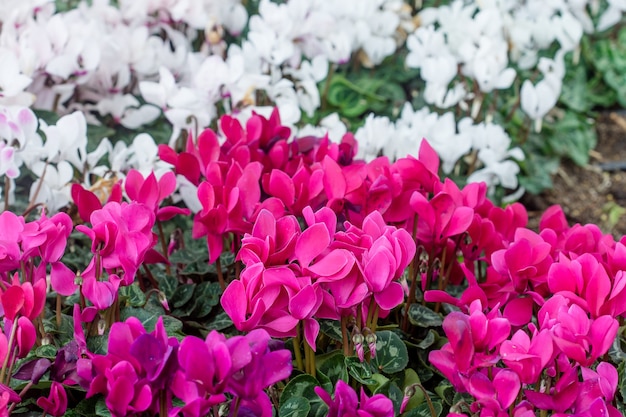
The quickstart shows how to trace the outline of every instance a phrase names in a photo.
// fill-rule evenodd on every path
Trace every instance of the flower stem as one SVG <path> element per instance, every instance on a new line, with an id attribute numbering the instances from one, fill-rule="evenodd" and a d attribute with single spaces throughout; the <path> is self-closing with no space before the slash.
<path id="1" fill-rule="evenodd" d="M 329 91 L 331 82 L 336 69 L 336 64 L 332 63 L 330 66 L 327 76 L 322 94 L 321 101 L 321 110 L 325 110 L 327 106 L 327 98 Z"/>
<path id="2" fill-rule="evenodd" d="M 373 332 L 375 332 L 377 324 L 378 317 L 379 311 L 379 307 L 376 303 L 375 298 L 371 295 L 370 303 L 368 311 L 368 317 L 366 323 L 366 327 L 370 328 Z"/>
<path id="3" fill-rule="evenodd" d="M 230 414 L 230 417 L 237 417 L 239 408 L 240 406 L 240 397 L 235 397 L 234 402 L 235 402 L 234 405 L 233 410 Z"/>
<path id="4" fill-rule="evenodd" d="M 14 320 L 12 324 L 11 331 L 8 343 L 8 349 L 2 367 L 0 371 L 0 382 L 8 386 L 9 384 L 8 377 L 6 382 L 5 380 L 5 375 L 7 375 L 7 369 L 11 356 L 13 356 L 14 349 L 13 346 L 17 330 L 17 320 Z"/>
<path id="5" fill-rule="evenodd" d="M 61 311 L 62 307 L 62 302 L 61 295 L 57 294 L 56 299 L 56 320 L 57 328 L 60 328 L 62 321 Z"/>
<path id="6" fill-rule="evenodd" d="M 314 353 L 312 348 L 309 346 L 308 342 L 304 341 L 305 360 L 306 366 L 306 372 L 314 377 L 316 377 L 315 357 L 315 353 Z"/>
<path id="7" fill-rule="evenodd" d="M 300 349 L 301 340 L 300 331 L 300 324 L 299 322 L 296 328 L 296 336 L 293 341 L 294 354 L 295 356 L 297 369 L 301 371 L 304 371 L 304 369 L 302 357 L 302 353 Z"/>
<path id="8" fill-rule="evenodd" d="M 4 207 L 4 211 L 8 211 L 9 205 L 9 199 L 10 183 L 10 179 L 7 177 L 5 177 L 5 185 L 4 196 L 5 202 Z"/>
<path id="9" fill-rule="evenodd" d="M 167 242 L 166 244 L 162 223 L 161 221 L 157 220 L 156 222 L 158 227 L 159 235 L 159 239 L 161 243 L 161 249 L 163 253 L 164 256 L 168 261 L 165 266 L 167 275 L 171 275 L 171 271 L 169 263 L 169 258 L 167 248 Z"/>
<path id="10" fill-rule="evenodd" d="M 167 410 L 167 398 L 166 391 L 162 389 L 160 397 L 160 415 L 162 416 L 166 416 L 168 415 Z"/>
<path id="11" fill-rule="evenodd" d="M 220 257 L 218 257 L 216 261 L 216 266 L 218 281 L 223 292 L 226 288 L 226 284 L 223 276 L 223 272 L 222 270 Z"/>
<path id="12" fill-rule="evenodd" d="M 341 329 L 343 344 L 343 352 L 345 357 L 350 356 L 351 351 L 350 353 L 348 334 L 347 327 L 347 320 L 348 320 L 347 316 L 342 316 L 341 319 Z"/>

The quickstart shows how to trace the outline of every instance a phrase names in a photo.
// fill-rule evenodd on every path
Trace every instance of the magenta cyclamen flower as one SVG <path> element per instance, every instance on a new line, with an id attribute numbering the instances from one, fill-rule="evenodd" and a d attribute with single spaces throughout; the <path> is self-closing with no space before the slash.
<path id="1" fill-rule="evenodd" d="M 500 354 L 504 363 L 512 370 L 517 373 L 522 383 L 527 384 L 533 384 L 537 382 L 542 372 L 550 360 L 553 359 L 553 346 L 552 335 L 546 328 L 539 333 L 532 323 L 528 327 L 533 330 L 532 340 L 524 330 L 520 329 L 512 336 L 510 340 L 505 340 L 500 347 Z"/>
<path id="2" fill-rule="evenodd" d="M 131 201 L 142 203 L 154 210 L 157 220 L 161 221 L 165 221 L 170 219 L 177 214 L 190 215 L 190 210 L 186 208 L 181 208 L 173 206 L 160 207 L 161 203 L 176 190 L 176 178 L 173 172 L 165 172 L 158 181 L 153 171 L 145 178 L 138 170 L 130 170 L 124 182 L 126 192 Z"/>
<path id="3" fill-rule="evenodd" d="M 50 393 L 48 397 L 40 397 L 37 401 L 37 405 L 42 408 L 44 412 L 52 416 L 59 417 L 64 415 L 67 408 L 67 394 L 63 385 L 55 381 L 53 381 L 50 389 Z"/>
<path id="4" fill-rule="evenodd" d="M 459 312 L 452 312 L 444 319 L 443 328 L 449 342 L 443 346 L 441 350 L 432 351 L 429 356 L 429 361 L 444 374 L 458 391 L 465 392 L 467 379 L 461 377 L 474 371 L 479 363 L 483 366 L 490 364 L 494 365 L 499 361 L 498 348 L 509 336 L 511 327 L 509 321 L 499 316 L 497 309 L 490 311 L 486 316 L 482 311 L 480 300 L 475 300 L 470 307 L 470 315 Z"/>
<path id="5" fill-rule="evenodd" d="M 129 285 L 133 282 L 135 274 L 142 263 L 148 250 L 152 248 L 157 241 L 156 235 L 151 232 L 155 222 L 155 215 L 152 209 L 142 203 L 123 203 L 109 202 L 102 209 L 94 211 L 91 216 L 91 228 L 81 225 L 75 228 L 84 233 L 92 239 L 92 251 L 100 260 L 99 264 L 107 270 L 115 270 L 120 267 L 124 272 L 122 279 L 124 285 Z M 94 258 L 91 263 L 96 263 Z M 99 274 L 100 270 L 94 273 Z"/>
<path id="6" fill-rule="evenodd" d="M 393 404 L 390 399 L 381 394 L 377 394 L 370 398 L 365 393 L 362 387 L 359 399 L 354 390 L 346 383 L 340 379 L 336 384 L 334 399 L 321 387 L 315 387 L 314 390 L 329 408 L 327 417 L 393 417 L 394 413 Z"/>
<path id="7" fill-rule="evenodd" d="M 20 264 L 21 254 L 19 243 L 21 239 L 21 234 L 25 226 L 24 218 L 9 211 L 5 211 L 0 214 L 0 273 L 6 272 L 18 268 Z"/>
<path id="8" fill-rule="evenodd" d="M 178 344 L 177 339 L 168 337 L 160 317 L 153 333 L 147 333 L 138 319 L 131 317 L 123 323 L 114 323 L 110 330 L 107 355 L 93 355 L 90 367 L 82 363 L 78 370 L 79 376 L 83 378 L 88 386 L 87 397 L 100 393 L 104 395 L 107 406 L 114 416 L 123 416 L 144 411 L 152 407 L 157 407 L 158 392 L 163 389 L 176 369 L 175 363 Z"/>
<path id="9" fill-rule="evenodd" d="M 179 353 L 180 371 L 176 372 L 173 390 L 179 398 L 184 400 L 185 406 L 176 411 L 181 412 L 186 416 L 198 415 L 212 405 L 225 401 L 227 392 L 235 396 L 241 415 L 247 415 L 244 410 L 251 410 L 255 416 L 271 417 L 272 413 L 272 405 L 264 390 L 279 381 L 287 378 L 291 374 L 292 366 L 291 352 L 281 346 L 275 346 L 265 330 L 254 330 L 248 334 L 227 339 L 221 334 L 214 331 L 209 334 L 205 341 L 190 336 L 181 342 Z"/>

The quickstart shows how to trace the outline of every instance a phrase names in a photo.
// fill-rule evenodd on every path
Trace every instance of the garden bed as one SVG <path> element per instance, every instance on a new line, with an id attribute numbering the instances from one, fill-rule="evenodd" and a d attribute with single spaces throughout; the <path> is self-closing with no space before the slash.
<path id="1" fill-rule="evenodd" d="M 606 232 L 611 232 L 618 240 L 626 234 L 626 216 L 623 209 L 626 205 L 626 162 L 621 170 L 609 165 L 626 161 L 626 147 L 623 142 L 626 135 L 626 121 L 623 114 L 616 112 L 599 114 L 596 127 L 598 140 L 597 148 L 590 153 L 590 165 L 581 167 L 570 161 L 564 161 L 557 174 L 553 176 L 554 187 L 538 195 L 526 195 L 522 201 L 529 212 L 529 227 L 536 230 L 541 214 L 550 206 L 556 204 L 561 205 L 570 222 L 583 224 L 596 223 Z"/>

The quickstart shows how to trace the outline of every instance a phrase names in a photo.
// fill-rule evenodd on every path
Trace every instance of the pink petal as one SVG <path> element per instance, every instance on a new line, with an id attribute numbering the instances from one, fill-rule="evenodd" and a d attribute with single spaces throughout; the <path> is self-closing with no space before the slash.
<path id="1" fill-rule="evenodd" d="M 304 332 L 305 340 L 314 351 L 316 351 L 316 340 L 319 333 L 320 327 L 319 323 L 314 319 L 308 319 L 304 321 Z"/>
<path id="2" fill-rule="evenodd" d="M 346 192 L 346 183 L 345 178 L 340 166 L 333 160 L 329 156 L 325 156 L 323 163 L 324 171 L 325 173 L 323 182 L 328 200 L 337 199 L 344 199 Z"/>
<path id="3" fill-rule="evenodd" d="M 392 282 L 384 291 L 374 294 L 374 298 L 380 307 L 385 310 L 390 310 L 398 306 L 404 299 L 404 291 L 401 285 L 397 282 Z"/>
<path id="4" fill-rule="evenodd" d="M 22 308 L 24 306 L 25 298 L 23 289 L 18 285 L 13 285 L 8 288 L 1 296 L 1 300 L 4 312 L 4 316 L 9 320 L 14 321 L 17 314 Z"/>
<path id="5" fill-rule="evenodd" d="M 286 206 L 291 206 L 295 201 L 295 188 L 292 178 L 283 171 L 275 169 L 270 173 L 268 194 L 276 197 L 283 201 Z"/>
<path id="6" fill-rule="evenodd" d="M 221 298 L 221 304 L 225 311 L 234 323 L 235 327 L 240 328 L 241 323 L 245 322 L 248 302 L 244 286 L 239 280 L 233 280 L 225 290 Z"/>
<path id="7" fill-rule="evenodd" d="M 61 262 L 54 262 L 51 266 L 50 278 L 52 289 L 62 296 L 68 296 L 73 294 L 78 288 L 75 282 L 76 274 L 64 264 Z"/>
<path id="8" fill-rule="evenodd" d="M 141 187 L 144 182 L 144 176 L 138 171 L 132 168 L 128 173 L 124 182 L 124 187 L 126 192 L 128 196 L 131 200 L 137 200 Z"/>
<path id="9" fill-rule="evenodd" d="M 325 224 L 318 223 L 307 228 L 299 237 L 295 249 L 295 255 L 302 267 L 308 267 L 314 259 L 322 253 L 327 248 L 330 243 L 330 234 Z"/>
<path id="10" fill-rule="evenodd" d="M 313 286 L 308 285 L 303 288 L 294 296 L 289 301 L 289 311 L 291 312 L 292 316 L 300 320 L 312 316 L 314 313 L 313 309 L 317 303 L 317 298 Z"/>
<path id="11" fill-rule="evenodd" d="M 510 321 L 513 326 L 521 326 L 529 323 L 532 317 L 533 304 L 533 299 L 529 297 L 521 297 L 510 300 L 506 305 L 503 312 L 503 316 Z"/>
<path id="12" fill-rule="evenodd" d="M 355 262 L 354 255 L 350 252 L 344 249 L 337 249 L 332 251 L 314 264 L 308 267 L 308 270 L 319 277 L 324 277 L 341 278 L 350 271 Z"/>
<path id="13" fill-rule="evenodd" d="M 493 380 L 493 386 L 498 387 L 497 392 L 497 397 L 503 409 L 508 408 L 515 400 L 521 387 L 521 383 L 519 377 L 515 372 L 506 369 L 497 373 Z"/>
<path id="14" fill-rule="evenodd" d="M 201 158 L 202 162 L 205 167 L 209 165 L 210 162 L 218 161 L 221 152 L 217 136 L 213 130 L 209 129 L 205 129 L 198 137 L 197 141 L 198 145 L 198 152 Z"/>

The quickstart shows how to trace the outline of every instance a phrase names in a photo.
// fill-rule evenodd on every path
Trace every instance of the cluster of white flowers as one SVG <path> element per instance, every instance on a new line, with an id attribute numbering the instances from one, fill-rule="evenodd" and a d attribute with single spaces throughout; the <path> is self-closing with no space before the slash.
<path id="1" fill-rule="evenodd" d="M 564 2 L 557 0 L 546 2 L 511 0 L 505 1 L 467 2 L 456 0 L 449 5 L 436 8 L 427 8 L 420 13 L 421 25 L 407 40 L 407 46 L 410 51 L 406 62 L 409 67 L 420 68 L 421 77 L 426 83 L 424 94 L 426 102 L 436 107 L 445 109 L 463 102 L 472 101 L 472 117 L 479 110 L 483 94 L 511 87 L 517 75 L 514 65 L 522 69 L 530 69 L 537 65 L 539 53 L 546 50 L 556 41 L 560 47 L 556 57 L 549 65 L 545 59 L 539 61 L 539 68 L 545 79 L 535 86 L 527 79 L 522 93 L 522 108 L 533 120 L 541 119 L 554 105 L 560 94 L 564 73 L 562 60 L 565 53 L 578 48 L 584 29 L 593 30 L 584 2 Z M 466 78 L 476 83 L 479 91 L 468 91 Z M 553 67 L 548 76 L 545 67 Z M 541 96 L 541 104 L 536 99 L 537 95 Z"/>
<path id="2" fill-rule="evenodd" d="M 426 107 L 415 112 L 410 104 L 406 103 L 398 120 L 394 123 L 386 117 L 377 117 L 372 114 L 368 116 L 363 127 L 357 130 L 355 137 L 359 144 L 359 152 L 357 156 L 369 162 L 381 154 L 393 159 L 404 157 L 418 149 L 421 141 L 426 139 L 442 159 L 442 169 L 445 174 L 451 173 L 461 157 L 470 154 L 478 161 L 469 161 L 476 168 L 467 181 L 484 181 L 491 187 L 498 185 L 512 189 L 517 188 L 517 176 L 520 167 L 511 158 L 520 161 L 524 159 L 524 155 L 520 148 L 510 149 L 511 139 L 500 125 L 483 122 L 477 124 L 470 118 L 466 117 L 457 123 L 452 112 L 440 114 L 429 111 Z"/>
<path id="3" fill-rule="evenodd" d="M 365 67 L 375 67 L 407 42 L 406 66 L 418 68 L 425 83 L 424 99 L 432 107 L 415 111 L 407 102 L 397 122 L 371 114 L 356 134 L 361 158 L 370 159 L 381 153 L 393 159 L 415 152 L 424 136 L 441 156 L 443 172 L 450 173 L 459 159 L 473 152 L 478 165 L 469 178 L 516 189 L 518 167 L 511 159 L 523 159 L 520 149 L 509 150 L 511 140 L 501 128 L 487 121 L 456 120 L 453 113 L 440 111 L 458 105 L 475 118 L 481 108 L 483 94 L 511 87 L 517 74 L 514 68 L 535 69 L 540 81 L 525 80 L 521 86 L 521 108 L 540 128 L 543 117 L 553 108 L 560 94 L 564 71 L 564 54 L 577 48 L 583 33 L 606 29 L 617 22 L 626 9 L 621 2 L 611 0 L 596 29 L 588 12 L 595 13 L 597 0 L 562 1 L 488 0 L 474 2 L 455 0 L 449 5 L 421 10 L 417 16 L 406 0 L 347 0 L 339 3 L 320 0 L 259 1 L 259 13 L 249 18 L 241 0 L 130 0 L 81 2 L 75 9 L 57 13 L 54 0 L 4 0 L 0 5 L 0 174 L 15 179 L 23 164 L 38 177 L 30 196 L 54 210 L 63 206 L 69 199 L 69 183 L 77 178 L 89 187 L 90 176 L 121 175 L 131 167 L 147 172 L 166 168 L 158 161 L 156 144 L 147 134 L 139 134 L 130 146 L 103 139 L 95 151 L 87 153 L 86 124 L 111 124 L 137 130 L 163 115 L 173 125 L 172 144 L 183 130 L 201 131 L 225 111 L 245 120 L 254 111 L 265 115 L 276 105 L 285 124 L 296 128 L 305 112 L 310 117 L 322 105 L 318 86 L 329 74 L 329 67 L 356 60 Z M 337 142 L 347 130 L 337 114 L 330 114 L 318 125 L 294 129 L 297 135 L 326 134 Z M 62 116 L 55 126 L 40 122 L 41 137 L 37 132 L 37 121 L 30 108 L 53 111 Z M 561 47 L 553 59 L 537 57 L 555 41 Z M 247 36 L 236 43 L 227 43 L 228 36 L 238 36 L 247 26 Z"/>

